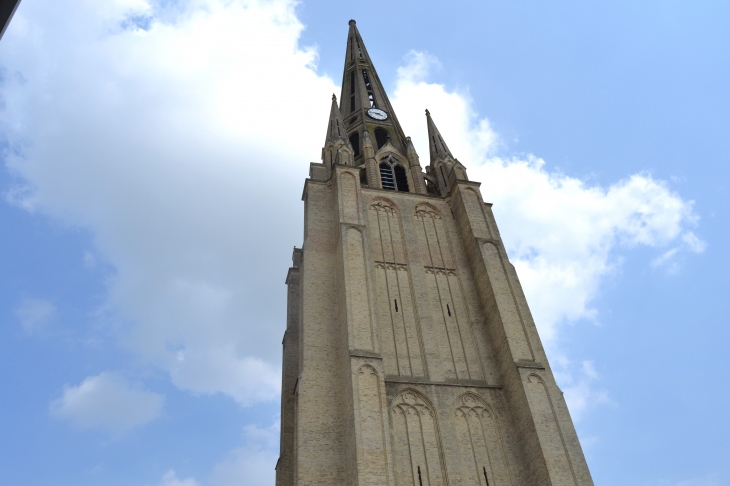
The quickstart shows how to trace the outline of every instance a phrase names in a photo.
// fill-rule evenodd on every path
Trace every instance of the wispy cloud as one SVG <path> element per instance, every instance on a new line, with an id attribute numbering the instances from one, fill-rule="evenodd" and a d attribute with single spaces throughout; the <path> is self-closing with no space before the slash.
<path id="1" fill-rule="evenodd" d="M 215 466 L 211 479 L 212 484 L 216 486 L 235 486 L 240 484 L 241 478 L 245 477 L 250 484 L 273 484 L 275 475 L 274 469 L 279 453 L 279 418 L 270 427 L 264 428 L 254 425 L 248 425 L 243 430 L 244 445 L 234 449 L 228 453 L 224 460 Z"/>
<path id="2" fill-rule="evenodd" d="M 133 385 L 120 374 L 105 372 L 98 375 L 88 377 L 77 386 L 65 386 L 61 397 L 50 403 L 50 410 L 53 416 L 65 420 L 82 429 L 91 429 L 96 428 L 117 433 L 151 422 L 161 415 L 164 403 L 164 396 Z"/>
<path id="3" fill-rule="evenodd" d="M 53 321 L 57 314 L 56 306 L 51 302 L 47 300 L 30 297 L 24 297 L 15 312 L 16 317 L 18 318 L 24 331 L 29 335 L 34 336 L 43 336 L 50 332 Z"/>
<path id="4" fill-rule="evenodd" d="M 158 486 L 200 486 L 200 483 L 193 478 L 179 479 L 176 474 L 174 470 L 170 470 L 165 473 L 158 484 Z"/>

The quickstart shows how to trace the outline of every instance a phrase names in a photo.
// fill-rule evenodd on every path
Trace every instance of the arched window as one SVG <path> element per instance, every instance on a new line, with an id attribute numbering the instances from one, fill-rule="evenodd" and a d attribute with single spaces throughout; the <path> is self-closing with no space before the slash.
<path id="1" fill-rule="evenodd" d="M 389 136 L 388 132 L 384 129 L 380 128 L 376 128 L 378 129 L 375 129 L 375 136 L 378 147 L 378 149 L 382 148 L 387 142 Z"/>
<path id="2" fill-rule="evenodd" d="M 382 189 L 395 190 L 395 182 L 393 176 L 393 172 L 390 164 L 386 162 L 382 162 L 380 165 L 380 170 L 382 186 Z"/>
<path id="3" fill-rule="evenodd" d="M 398 191 L 409 192 L 408 181 L 406 171 L 404 167 L 400 165 L 394 165 L 394 171 L 396 186 Z"/>
<path id="4" fill-rule="evenodd" d="M 349 140 L 351 144 L 354 151 L 354 157 L 356 157 L 360 155 L 359 133 L 355 132 L 349 138 Z"/>

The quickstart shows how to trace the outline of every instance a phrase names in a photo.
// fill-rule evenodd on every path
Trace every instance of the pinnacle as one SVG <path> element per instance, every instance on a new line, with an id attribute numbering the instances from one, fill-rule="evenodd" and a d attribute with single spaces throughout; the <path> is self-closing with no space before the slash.
<path id="1" fill-rule="evenodd" d="M 325 146 L 329 142 L 339 139 L 347 143 L 348 141 L 347 134 L 342 116 L 341 115 L 337 102 L 337 98 L 333 93 L 332 98 L 331 110 L 328 123 L 327 134 L 325 142 Z"/>
<path id="2" fill-rule="evenodd" d="M 426 110 L 428 132 L 430 155 L 430 161 L 432 165 L 436 160 L 446 158 L 452 158 L 450 151 L 443 139 L 430 114 L 429 110 Z"/>

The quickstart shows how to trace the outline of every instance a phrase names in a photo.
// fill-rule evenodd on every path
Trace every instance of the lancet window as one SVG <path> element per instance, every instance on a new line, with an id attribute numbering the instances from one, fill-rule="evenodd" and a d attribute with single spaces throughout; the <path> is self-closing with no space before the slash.
<path id="1" fill-rule="evenodd" d="M 367 70 L 362 70 L 363 77 L 369 100 L 371 108 L 376 108 L 377 106 L 372 87 Z"/>

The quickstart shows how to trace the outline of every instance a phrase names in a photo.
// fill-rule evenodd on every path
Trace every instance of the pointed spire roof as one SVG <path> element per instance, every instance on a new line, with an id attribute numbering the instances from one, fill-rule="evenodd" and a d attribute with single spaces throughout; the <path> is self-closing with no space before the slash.
<path id="1" fill-rule="evenodd" d="M 342 82 L 342 89 L 340 98 L 343 117 L 347 123 L 347 128 L 350 135 L 357 131 L 360 141 L 364 137 L 363 132 L 369 130 L 372 137 L 376 129 L 384 129 L 391 135 L 391 143 L 399 150 L 405 153 L 406 145 L 405 136 L 384 88 L 354 20 L 350 20 Z"/>
<path id="2" fill-rule="evenodd" d="M 348 41 L 345 62 L 346 65 L 354 60 L 357 61 L 364 61 L 372 66 L 372 63 L 360 33 L 357 28 L 355 20 L 351 19 L 349 23 Z"/>
<path id="3" fill-rule="evenodd" d="M 332 101 L 331 110 L 328 123 L 327 136 L 325 141 L 325 145 L 330 142 L 340 139 L 347 143 L 348 141 L 347 133 L 337 102 L 336 94 L 332 94 Z"/>
<path id="4" fill-rule="evenodd" d="M 443 139 L 430 114 L 429 110 L 426 110 L 426 112 L 429 142 L 430 156 L 430 161 L 432 165 L 437 159 L 453 158 L 448 147 Z"/>

